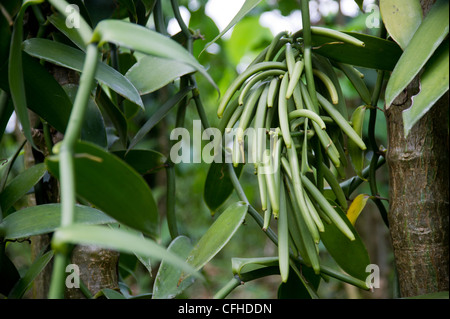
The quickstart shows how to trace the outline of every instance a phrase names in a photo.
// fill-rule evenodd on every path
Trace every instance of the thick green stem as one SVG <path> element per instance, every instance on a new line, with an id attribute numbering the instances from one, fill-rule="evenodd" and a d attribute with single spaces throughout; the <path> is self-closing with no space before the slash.
<path id="1" fill-rule="evenodd" d="M 61 193 L 61 225 L 62 227 L 71 225 L 74 221 L 75 217 L 76 191 L 75 180 L 74 159 L 74 151 L 77 140 L 79 139 L 82 125 L 90 95 L 94 82 L 94 78 L 98 61 L 98 51 L 97 44 L 93 43 L 88 45 L 85 60 L 78 90 L 71 113 L 66 131 L 65 137 L 61 143 L 61 147 L 59 153 L 59 161 Z M 54 270 L 50 287 L 49 298 L 53 299 L 58 298 L 63 298 L 64 294 L 64 281 L 65 269 L 68 257 L 66 251 L 62 252 L 56 252 Z"/>
<path id="2" fill-rule="evenodd" d="M 225 297 L 229 295 L 234 289 L 242 284 L 242 283 L 238 276 L 234 276 L 231 280 L 216 293 L 213 297 L 213 299 L 225 299 Z"/>

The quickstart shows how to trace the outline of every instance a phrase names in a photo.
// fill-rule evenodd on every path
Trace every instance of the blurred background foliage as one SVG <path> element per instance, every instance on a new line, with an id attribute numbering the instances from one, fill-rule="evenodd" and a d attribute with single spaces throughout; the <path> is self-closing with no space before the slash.
<path id="1" fill-rule="evenodd" d="M 231 82 L 271 40 L 276 33 L 285 27 L 290 33 L 302 27 L 299 1 L 273 0 L 263 1 L 223 37 L 201 54 L 206 44 L 216 37 L 224 27 L 220 22 L 220 10 L 212 10 L 215 6 L 226 5 L 235 7 L 233 15 L 244 1 L 190 0 L 180 0 L 181 12 L 185 21 L 199 38 L 194 42 L 193 55 L 205 66 L 223 94 Z M 381 278 L 380 287 L 371 292 L 362 291 L 354 287 L 332 279 L 327 283 L 323 282 L 319 288 L 319 296 L 326 298 L 391 298 L 396 296 L 396 279 L 388 230 L 384 224 L 375 205 L 369 201 L 355 225 L 367 248 L 372 263 L 379 265 Z M 274 256 L 276 248 L 252 219 L 248 218 L 246 222 L 226 246 L 203 270 L 207 283 L 196 282 L 184 292 L 181 298 L 210 298 L 232 277 L 231 257 L 251 257 Z M 181 234 L 188 236 L 194 244 L 206 231 L 214 220 L 203 199 L 204 184 L 208 168 L 207 163 L 181 163 L 176 165 L 177 183 L 177 194 L 176 211 Z M 374 0 L 365 1 L 362 12 L 352 0 L 310 0 L 312 24 L 347 31 L 353 31 L 369 34 L 377 34 L 378 28 L 368 28 L 367 25 L 376 25 L 377 14 Z M 151 292 L 157 265 L 153 267 L 152 274 L 132 256 L 122 255 L 120 259 L 120 272 L 125 288 L 132 294 Z M 173 83 L 156 92 L 143 96 L 146 111 L 142 112 L 130 106 L 127 113 L 131 137 L 167 98 L 176 91 L 178 83 Z M 247 283 L 231 292 L 229 298 L 276 298 L 280 280 L 276 275 Z M 158 150 L 167 156 L 169 152 L 169 133 L 175 126 L 176 112 L 172 111 L 166 118 L 157 125 L 137 147 Z M 202 100 L 211 126 L 218 126 L 216 111 L 219 97 L 217 92 L 202 76 L 196 76 Z M 13 116 L 0 143 L 0 159 L 4 159 L 11 155 L 23 138 Z M 30 246 L 28 242 L 8 244 L 7 252 L 20 271 L 27 269 L 31 262 Z M 249 200 L 256 208 L 260 207 L 257 183 L 251 165 L 247 165 L 241 176 L 241 182 Z M 165 172 L 161 171 L 151 175 L 154 194 L 160 205 L 160 212 L 165 212 Z M 346 77 L 341 76 L 341 83 L 349 113 L 363 103 Z M 380 97 L 376 128 L 377 144 L 386 146 L 387 137 L 385 118 L 381 110 L 383 106 L 383 96 Z M 168 1 L 162 1 L 168 34 L 173 35 L 180 31 Z M 380 197 L 388 198 L 388 174 L 386 164 L 377 171 Z M 108 11 L 103 9 L 111 4 L 110 0 L 98 0 L 93 3 L 97 6 L 92 12 L 97 12 L 100 16 L 91 18 L 96 21 L 107 17 Z M 193 101 L 187 108 L 185 127 L 191 132 L 194 120 L 199 120 Z M 376 82 L 376 71 L 360 68 L 370 91 Z M 161 223 L 161 243 L 168 246 L 170 238 L 164 218 Z M 13 168 L 10 179 L 23 169 L 23 160 L 17 160 Z M 352 198 L 361 193 L 370 193 L 369 186 L 364 183 L 353 193 Z M 333 262 L 322 249 L 322 258 L 325 263 Z M 238 200 L 233 194 L 223 206 Z M 147 27 L 154 28 L 152 16 Z M 354 175 L 350 166 L 347 173 L 349 177 Z M 365 128 L 367 132 L 368 118 L 367 114 Z M 23 204 L 28 205 L 25 198 Z"/>

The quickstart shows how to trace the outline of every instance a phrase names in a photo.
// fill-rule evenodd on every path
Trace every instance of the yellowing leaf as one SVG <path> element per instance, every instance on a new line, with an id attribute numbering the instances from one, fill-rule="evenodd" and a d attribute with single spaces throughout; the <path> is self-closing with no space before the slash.
<path id="1" fill-rule="evenodd" d="M 347 216 L 354 227 L 355 223 L 361 212 L 364 208 L 370 196 L 366 194 L 360 194 L 354 199 L 349 208 L 347 212 Z"/>

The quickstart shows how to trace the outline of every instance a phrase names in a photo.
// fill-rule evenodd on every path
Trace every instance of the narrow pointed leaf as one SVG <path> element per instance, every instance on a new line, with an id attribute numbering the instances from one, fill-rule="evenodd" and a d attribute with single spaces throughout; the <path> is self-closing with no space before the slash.
<path id="1" fill-rule="evenodd" d="M 66 19 L 64 19 L 61 15 L 57 14 L 54 14 L 47 17 L 48 21 L 68 38 L 77 46 L 81 49 L 81 50 L 86 51 L 86 44 L 76 28 L 69 28 L 66 23 Z"/>
<path id="2" fill-rule="evenodd" d="M 16 114 L 22 126 L 23 133 L 32 146 L 36 147 L 33 141 L 31 133 L 31 125 L 28 113 L 23 69 L 22 58 L 22 51 L 21 47 L 23 39 L 23 20 L 26 9 L 29 5 L 44 2 L 41 0 L 37 0 L 35 1 L 25 1 L 16 17 L 14 22 L 9 55 L 8 79 L 11 96 L 13 101 Z"/>
<path id="3" fill-rule="evenodd" d="M 116 219 L 117 221 L 142 232 L 147 235 L 156 238 L 158 233 L 158 221 L 159 217 L 156 204 L 151 190 L 145 181 L 136 171 L 123 161 L 116 156 L 94 145 L 84 142 L 76 143 L 74 160 L 76 189 L 77 195 L 83 198 L 105 213 Z M 46 164 L 50 172 L 54 175 L 59 178 L 59 167 L 57 158 L 51 157 L 46 160 Z"/>
<path id="4" fill-rule="evenodd" d="M 182 89 L 175 95 L 170 98 L 161 106 L 158 109 L 150 118 L 139 130 L 131 141 L 128 147 L 128 150 L 131 150 L 137 143 L 141 141 L 144 136 L 163 118 L 164 118 L 171 109 L 176 105 L 193 89 L 189 86 Z"/>
<path id="5" fill-rule="evenodd" d="M 81 72 L 82 70 L 85 58 L 85 53 L 82 51 L 64 44 L 46 39 L 32 38 L 23 42 L 23 50 L 32 56 L 45 60 L 54 64 Z M 98 65 L 95 77 L 99 82 L 104 84 L 122 96 L 143 108 L 143 103 L 138 91 L 129 80 L 113 68 L 102 62 L 101 61 Z"/>
<path id="6" fill-rule="evenodd" d="M 380 13 L 385 26 L 389 34 L 400 46 L 404 51 L 412 37 L 421 23 L 423 15 L 421 6 L 419 0 L 380 0 Z"/>
<path id="7" fill-rule="evenodd" d="M 193 267 L 198 270 L 208 263 L 229 241 L 242 224 L 243 223 L 249 206 L 243 202 L 238 202 L 229 206 L 210 227 L 204 235 L 200 239 L 192 250 L 187 258 L 187 262 Z"/>
<path id="8" fill-rule="evenodd" d="M 180 268 L 167 263 L 163 259 L 156 276 L 153 288 L 153 299 L 172 299 L 181 293 L 190 285 L 194 282 L 194 278 L 190 277 L 180 283 L 179 282 L 182 273 L 181 272 Z M 190 239 L 184 236 L 179 236 L 174 239 L 168 247 L 167 250 L 182 258 L 186 258 L 192 249 L 192 245 Z"/>
<path id="9" fill-rule="evenodd" d="M 195 68 L 188 64 L 164 58 L 153 56 L 145 56 L 129 69 L 125 75 L 138 90 L 141 95 L 147 94 L 155 91 L 163 87 L 183 75 L 195 72 Z"/>
<path id="10" fill-rule="evenodd" d="M 61 225 L 61 204 L 45 204 L 41 205 L 28 207 L 15 212 L 7 216 L 0 225 L 4 226 L 5 238 L 11 240 L 25 238 L 32 236 L 44 234 L 52 232 Z M 75 223 L 86 224 L 102 224 L 113 223 L 117 222 L 113 218 L 94 208 L 88 206 L 76 205 L 75 208 Z"/>
<path id="11" fill-rule="evenodd" d="M 390 107 L 393 101 L 406 87 L 420 71 L 442 42 L 447 37 L 449 30 L 449 4 L 448 0 L 438 0 L 433 6 L 415 33 L 395 67 L 387 84 L 385 92 L 386 108 Z"/>
<path id="12" fill-rule="evenodd" d="M 200 54 L 204 51 L 211 45 L 217 41 L 220 38 L 230 29 L 243 18 L 254 8 L 262 1 L 260 0 L 246 0 L 243 4 L 239 11 L 237 13 L 224 29 L 210 42 L 207 44 Z"/>
<path id="13" fill-rule="evenodd" d="M 0 205 L 2 210 L 6 211 L 20 199 L 29 191 L 33 188 L 33 187 L 44 175 L 46 171 L 45 164 L 42 163 L 35 165 L 26 170 L 22 172 L 11 181 L 0 194 Z"/>
<path id="14" fill-rule="evenodd" d="M 425 66 L 425 70 L 420 77 L 420 92 L 412 98 L 412 103 L 411 107 L 402 113 L 404 124 L 404 133 L 406 137 L 412 128 L 432 107 L 435 103 L 443 94 L 449 90 L 449 41 L 444 41 L 439 49 L 434 54 Z"/>
<path id="15" fill-rule="evenodd" d="M 8 296 L 9 299 L 19 299 L 23 297 L 23 296 L 31 286 L 36 277 L 38 276 L 51 260 L 54 254 L 52 249 L 35 260 L 25 274 L 16 284 L 11 291 Z"/>
<path id="16" fill-rule="evenodd" d="M 184 259 L 167 250 L 152 240 L 140 236 L 122 229 L 113 229 L 102 226 L 98 226 L 74 224 L 70 226 L 58 229 L 55 233 L 53 239 L 53 244 L 55 248 L 64 243 L 81 244 L 92 244 L 126 253 L 135 253 L 141 256 L 150 257 L 160 260 L 165 260 L 165 262 L 178 267 L 185 272 L 199 278 L 200 274 L 191 266 L 186 263 Z"/>
<path id="17" fill-rule="evenodd" d="M 205 184 L 204 191 L 204 195 L 203 195 L 205 202 L 213 215 L 231 195 L 234 189 L 233 185 L 229 176 L 228 168 L 227 167 L 227 163 L 222 163 L 212 162 L 209 168 L 206 179 Z M 235 172 L 238 177 L 241 175 L 244 165 L 240 164 L 236 167 L 234 167 Z"/>
<path id="18" fill-rule="evenodd" d="M 174 60 L 185 63 L 193 67 L 203 75 L 214 87 L 218 91 L 218 87 L 202 65 L 182 46 L 175 41 L 159 33 L 142 26 L 118 20 L 102 20 L 97 26 L 94 31 L 93 41 L 98 41 L 100 45 L 104 43 L 109 42 L 135 50 L 146 54 Z"/>
<path id="19" fill-rule="evenodd" d="M 312 34 L 312 40 L 313 52 L 329 58 L 332 60 L 343 63 L 362 67 L 389 71 L 393 70 L 398 60 L 402 54 L 401 48 L 394 42 L 368 35 L 352 32 L 344 32 L 364 42 L 365 46 L 361 47 L 346 43 L 338 42 L 333 38 Z"/>
<path id="20" fill-rule="evenodd" d="M 329 201 L 336 211 L 351 230 L 356 240 L 351 241 L 333 224 L 324 223 L 325 231 L 321 235 L 321 239 L 328 252 L 340 267 L 347 273 L 352 276 L 364 281 L 368 274 L 364 271 L 370 262 L 369 256 L 365 246 L 360 237 L 344 213 L 336 203 Z"/>

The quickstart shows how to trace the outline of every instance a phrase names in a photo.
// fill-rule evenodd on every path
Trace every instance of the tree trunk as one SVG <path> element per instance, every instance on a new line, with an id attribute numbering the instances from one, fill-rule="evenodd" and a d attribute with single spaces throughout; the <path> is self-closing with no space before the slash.
<path id="1" fill-rule="evenodd" d="M 396 99 L 391 107 L 385 112 L 388 128 L 388 142 L 387 161 L 389 169 L 390 187 L 390 195 L 389 220 L 391 237 L 399 280 L 400 292 L 402 297 L 419 295 L 441 291 L 449 290 L 449 167 L 448 121 L 449 101 L 448 91 L 419 122 L 415 125 L 406 139 L 403 133 L 402 111 L 411 106 L 411 97 L 419 92 L 419 81 L 417 77 Z M 425 16 L 434 1 L 426 0 L 421 1 Z"/>

